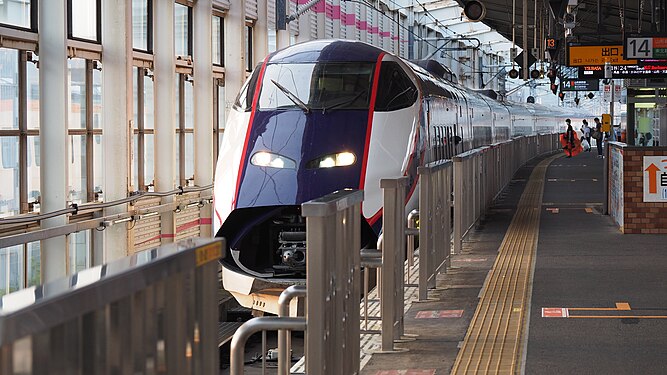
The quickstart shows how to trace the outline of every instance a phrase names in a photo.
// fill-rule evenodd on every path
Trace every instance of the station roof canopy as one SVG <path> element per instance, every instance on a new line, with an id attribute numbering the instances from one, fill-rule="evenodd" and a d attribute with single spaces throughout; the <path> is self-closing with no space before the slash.
<path id="1" fill-rule="evenodd" d="M 623 33 L 667 33 L 667 3 L 663 0 L 475 0 L 484 4 L 486 9 L 485 18 L 481 21 L 511 41 L 514 40 L 518 47 L 523 47 L 523 16 L 526 11 L 528 30 L 528 48 L 532 48 L 535 36 L 534 30 L 538 31 L 537 38 L 538 42 L 550 37 L 563 40 L 565 36 L 565 24 L 575 25 L 566 40 L 588 44 L 623 44 Z M 470 0 L 455 0 L 463 8 Z"/>

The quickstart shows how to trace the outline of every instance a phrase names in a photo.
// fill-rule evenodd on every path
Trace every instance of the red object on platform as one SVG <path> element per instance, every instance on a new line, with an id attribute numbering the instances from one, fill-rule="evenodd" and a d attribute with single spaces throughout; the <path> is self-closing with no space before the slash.
<path id="1" fill-rule="evenodd" d="M 564 151 L 567 156 L 575 156 L 579 154 L 579 153 L 583 151 L 583 149 L 581 145 L 581 141 L 579 140 L 577 135 L 575 131 L 574 136 L 574 147 L 571 146 L 573 145 L 569 145 L 565 138 L 565 134 L 564 133 L 560 135 L 560 141 Z"/>

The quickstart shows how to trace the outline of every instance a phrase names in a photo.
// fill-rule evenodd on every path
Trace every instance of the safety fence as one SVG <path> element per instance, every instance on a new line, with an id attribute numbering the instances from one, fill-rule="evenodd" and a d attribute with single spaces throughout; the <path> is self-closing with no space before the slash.
<path id="1" fill-rule="evenodd" d="M 463 238 L 477 221 L 482 218 L 489 206 L 511 181 L 516 171 L 534 157 L 560 149 L 558 134 L 544 134 L 540 135 L 518 137 L 511 140 L 475 149 L 458 155 L 453 158 L 454 204 L 454 220 L 453 231 L 454 253 L 461 253 Z"/>
<path id="2" fill-rule="evenodd" d="M 0 218 L 0 255 L 5 253 L 9 256 L 0 256 L 0 269 L 6 269 L 5 280 L 0 281 L 0 295 L 42 282 L 40 275 L 40 241 L 65 236 L 66 240 L 62 246 L 67 246 L 67 253 L 70 258 L 70 268 L 61 270 L 63 275 L 100 263 L 107 251 L 102 234 L 112 226 L 124 226 L 127 231 L 127 241 L 123 242 L 127 248 L 127 255 L 140 251 L 157 247 L 164 243 L 174 242 L 188 238 L 210 235 L 212 197 L 210 191 L 213 185 L 198 187 L 181 187 L 167 192 L 138 192 L 122 199 L 106 202 L 72 203 L 66 208 L 53 212 L 27 214 Z M 41 225 L 46 219 L 65 216 L 64 225 L 48 227 Z M 18 259 L 10 263 L 9 258 Z"/>
<path id="3" fill-rule="evenodd" d="M 305 330 L 305 372 L 315 374 L 359 373 L 360 364 L 360 326 L 361 266 L 379 268 L 378 293 L 380 300 L 381 339 L 378 352 L 395 352 L 394 344 L 404 336 L 405 263 L 411 261 L 415 251 L 409 247 L 405 253 L 407 239 L 419 235 L 419 300 L 427 299 L 429 289 L 434 287 L 436 275 L 446 270 L 451 252 L 450 229 L 454 228 L 453 243 L 460 248 L 463 237 L 510 180 L 518 168 L 537 155 L 559 149 L 557 134 L 520 138 L 467 152 L 449 161 L 438 161 L 421 167 L 419 229 L 415 230 L 416 212 L 406 215 L 404 200 L 407 177 L 381 179 L 380 184 L 384 195 L 382 244 L 379 250 L 363 253 L 359 250 L 362 190 L 343 190 L 303 204 L 302 213 L 306 219 L 307 243 L 307 273 L 306 288 L 288 288 L 281 297 L 281 316 L 254 318 L 239 328 L 231 344 L 231 374 L 243 374 L 243 346 L 252 333 L 269 330 L 279 330 L 279 374 L 288 373 L 290 364 L 290 330 Z M 217 265 L 213 260 L 221 256 L 221 244 L 197 239 L 187 249 L 174 244 L 81 272 L 58 284 L 30 288 L 4 297 L 0 306 L 0 374 L 47 373 L 43 366 L 63 368 L 65 373 L 92 373 L 101 364 L 117 372 L 213 373 L 217 365 L 216 325 L 217 321 Z M 306 317 L 287 317 L 285 308 L 291 298 L 306 296 Z"/>
<path id="4" fill-rule="evenodd" d="M 218 260 L 223 254 L 225 245 L 222 239 L 192 239 L 143 252 L 63 278 L 41 286 L 27 288 L 5 296 L 0 301 L 0 375 L 55 374 L 128 374 L 132 373 L 189 374 L 213 374 L 219 371 L 216 329 L 217 319 Z"/>

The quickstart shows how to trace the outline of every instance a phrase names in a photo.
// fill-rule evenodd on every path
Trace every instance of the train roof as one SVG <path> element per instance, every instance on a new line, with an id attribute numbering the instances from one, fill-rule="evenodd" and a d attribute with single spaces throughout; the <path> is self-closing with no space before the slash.
<path id="1" fill-rule="evenodd" d="M 294 45 L 288 48 L 276 52 L 270 56 L 269 63 L 298 63 L 321 62 L 376 62 L 383 50 L 363 42 L 347 40 L 313 40 Z"/>

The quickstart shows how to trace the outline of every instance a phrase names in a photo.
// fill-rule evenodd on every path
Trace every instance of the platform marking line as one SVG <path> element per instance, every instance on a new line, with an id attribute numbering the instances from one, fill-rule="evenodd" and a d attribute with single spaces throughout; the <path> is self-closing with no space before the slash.
<path id="1" fill-rule="evenodd" d="M 614 307 L 586 307 L 564 308 L 542 308 L 542 317 L 547 318 L 568 318 L 591 319 L 667 319 L 667 315 L 572 315 L 568 313 L 571 311 L 632 311 L 630 304 L 626 302 L 616 302 Z"/>
<path id="2" fill-rule="evenodd" d="M 539 232 L 540 215 L 547 168 L 551 162 L 561 155 L 556 155 L 542 161 L 535 167 L 525 188 L 516 211 L 498 251 L 498 255 L 490 272 L 479 302 L 452 370 L 451 374 L 515 374 L 521 372 L 527 336 L 530 301 L 530 280 L 534 270 L 533 266 Z"/>
<path id="3" fill-rule="evenodd" d="M 406 369 L 404 370 L 381 370 L 375 373 L 377 375 L 434 375 L 436 371 L 435 369 Z"/>
<path id="4" fill-rule="evenodd" d="M 460 318 L 463 314 L 464 310 L 427 310 L 423 311 L 418 311 L 415 317 L 417 319 L 428 319 L 451 318 Z"/>

